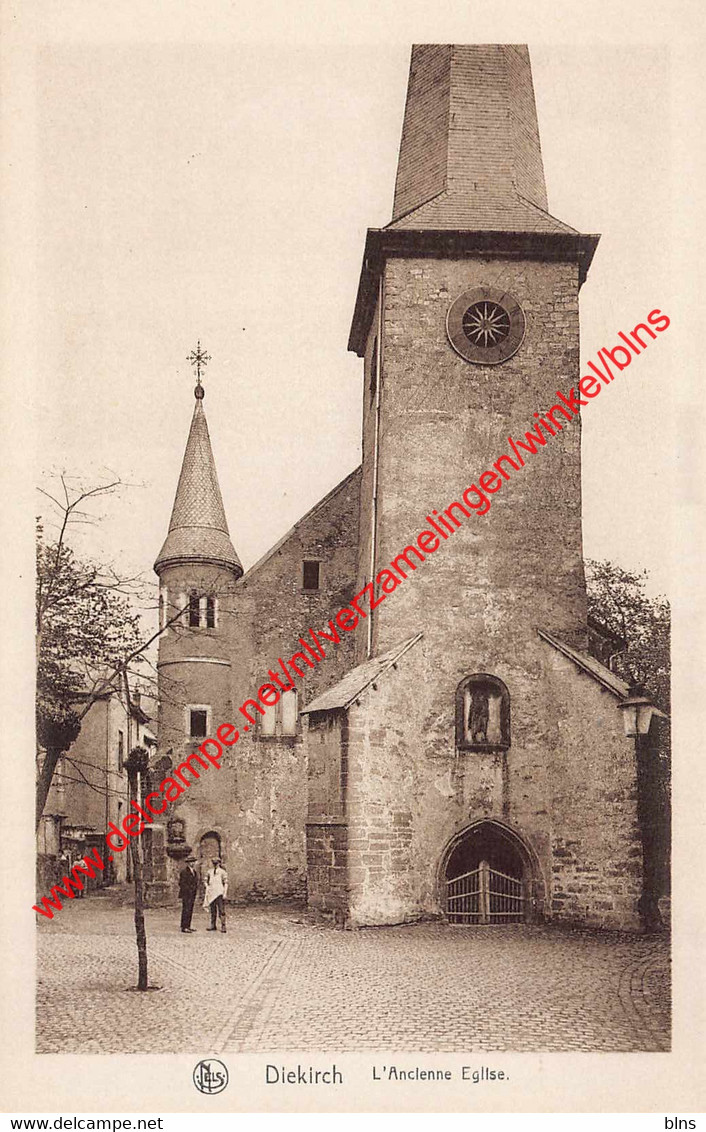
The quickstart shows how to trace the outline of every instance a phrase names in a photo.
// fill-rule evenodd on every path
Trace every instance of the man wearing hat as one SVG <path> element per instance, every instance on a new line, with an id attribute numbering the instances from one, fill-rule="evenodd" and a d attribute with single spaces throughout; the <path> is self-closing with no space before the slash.
<path id="1" fill-rule="evenodd" d="M 196 859 L 194 856 L 187 856 L 185 866 L 180 873 L 179 882 L 179 896 L 182 904 L 181 919 L 181 932 L 191 933 L 195 930 L 191 926 L 192 915 L 198 887 L 198 876 L 194 867 Z"/>

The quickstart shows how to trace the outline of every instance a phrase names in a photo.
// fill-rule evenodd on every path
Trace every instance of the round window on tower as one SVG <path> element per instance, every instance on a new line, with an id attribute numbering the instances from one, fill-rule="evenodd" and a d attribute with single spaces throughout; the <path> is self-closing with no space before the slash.
<path id="1" fill-rule="evenodd" d="M 525 332 L 525 321 L 522 309 L 514 297 L 502 291 L 488 287 L 482 287 L 464 292 L 452 303 L 447 315 L 447 332 L 451 345 L 461 357 L 474 364 L 493 365 L 506 361 L 520 348 Z"/>

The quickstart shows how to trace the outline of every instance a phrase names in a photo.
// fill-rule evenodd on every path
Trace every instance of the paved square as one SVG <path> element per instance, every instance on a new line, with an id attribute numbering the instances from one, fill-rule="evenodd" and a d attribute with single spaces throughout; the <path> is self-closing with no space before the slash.
<path id="1" fill-rule="evenodd" d="M 181 934 L 177 908 L 147 911 L 150 981 L 162 989 L 143 994 L 133 993 L 137 964 L 132 908 L 115 906 L 108 897 L 97 896 L 68 903 L 53 921 L 38 925 L 37 1051 L 41 1053 L 217 1052 L 356 1051 L 440 1052 L 513 1051 L 662 1051 L 670 1049 L 668 939 L 528 926 L 458 928 L 437 923 L 346 931 L 308 923 L 303 909 L 290 906 L 229 907 L 228 934 L 206 932 L 206 914 L 195 915 L 196 935 Z"/>

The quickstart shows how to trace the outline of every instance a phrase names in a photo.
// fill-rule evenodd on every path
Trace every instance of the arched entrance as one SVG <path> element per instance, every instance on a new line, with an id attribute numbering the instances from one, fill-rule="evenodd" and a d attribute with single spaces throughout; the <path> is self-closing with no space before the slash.
<path id="1" fill-rule="evenodd" d="M 489 820 L 473 824 L 455 836 L 447 848 L 442 861 L 442 901 L 449 924 L 508 924 L 525 922 L 533 917 L 535 871 L 529 850 L 516 833 L 500 822 Z"/>
<path id="2" fill-rule="evenodd" d="M 199 846 L 199 867 L 202 877 L 205 877 L 206 873 L 212 866 L 212 858 L 222 858 L 220 835 L 214 831 L 206 832 L 200 839 Z"/>

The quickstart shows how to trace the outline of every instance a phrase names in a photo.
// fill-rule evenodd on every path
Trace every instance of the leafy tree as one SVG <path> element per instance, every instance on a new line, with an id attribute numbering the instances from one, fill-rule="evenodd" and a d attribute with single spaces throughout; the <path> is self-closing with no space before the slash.
<path id="1" fill-rule="evenodd" d="M 46 752 L 37 782 L 37 821 L 41 816 L 58 760 L 76 738 L 83 718 L 98 696 L 116 686 L 116 677 L 130 658 L 136 655 L 141 645 L 138 616 L 133 612 L 120 579 L 111 577 L 94 564 L 78 558 L 63 539 L 47 542 L 40 524 L 37 539 L 37 583 L 36 606 L 37 656 L 37 733 L 39 742 Z"/>
<path id="2" fill-rule="evenodd" d="M 613 658 L 611 668 L 630 684 L 643 687 L 655 704 L 667 714 L 670 706 L 670 606 L 664 597 L 651 598 L 645 593 L 647 574 L 627 571 L 611 562 L 587 561 L 588 613 L 623 639 L 627 647 Z M 647 931 L 659 930 L 663 927 L 657 899 L 670 891 L 670 831 L 671 827 L 670 786 L 670 741 L 668 720 L 658 719 L 652 726 L 649 739 L 641 736 L 635 740 L 638 782 L 637 804 L 643 851 L 644 885 L 640 903 L 642 921 Z"/>
<path id="3" fill-rule="evenodd" d="M 650 598 L 646 593 L 647 572 L 630 572 L 609 561 L 587 560 L 588 613 L 623 639 L 626 644 L 625 651 L 617 654 L 612 665 L 614 671 L 629 683 L 645 686 L 659 708 L 668 713 L 670 700 L 670 605 L 664 597 Z"/>

